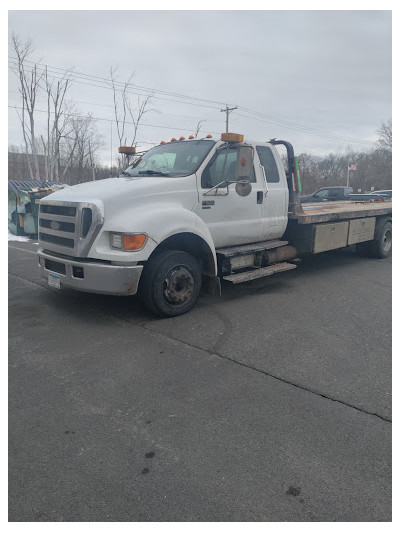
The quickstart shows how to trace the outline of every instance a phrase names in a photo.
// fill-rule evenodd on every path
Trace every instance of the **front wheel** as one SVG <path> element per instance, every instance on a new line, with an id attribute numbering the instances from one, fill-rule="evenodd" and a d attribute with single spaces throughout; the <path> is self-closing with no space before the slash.
<path id="1" fill-rule="evenodd" d="M 166 250 L 151 258 L 146 265 L 142 275 L 140 291 L 143 300 L 146 307 L 156 314 L 166 316 L 177 316 L 188 312 L 196 302 L 200 294 L 202 278 L 200 266 L 197 260 L 191 255 L 185 252 L 170 250 Z"/>

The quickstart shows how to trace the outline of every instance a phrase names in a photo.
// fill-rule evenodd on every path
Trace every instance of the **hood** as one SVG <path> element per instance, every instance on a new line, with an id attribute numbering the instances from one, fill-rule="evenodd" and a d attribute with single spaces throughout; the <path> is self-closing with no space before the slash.
<path id="1" fill-rule="evenodd" d="M 183 184 L 182 180 L 187 180 L 187 178 L 151 177 L 144 176 L 140 177 L 125 177 L 113 178 L 83 183 L 59 190 L 46 197 L 46 200 L 73 201 L 88 201 L 96 199 L 105 202 L 116 198 L 135 199 L 139 197 L 168 192 L 172 190 L 179 190 Z"/>
<path id="2" fill-rule="evenodd" d="M 103 204 L 105 211 L 110 213 L 140 207 L 151 209 L 161 204 L 177 207 L 183 207 L 191 210 L 198 201 L 198 197 L 196 181 L 196 174 L 183 177 L 152 177 L 154 176 L 112 178 L 80 184 L 57 191 L 47 196 L 42 202 L 45 203 L 54 201 L 99 203 Z"/>

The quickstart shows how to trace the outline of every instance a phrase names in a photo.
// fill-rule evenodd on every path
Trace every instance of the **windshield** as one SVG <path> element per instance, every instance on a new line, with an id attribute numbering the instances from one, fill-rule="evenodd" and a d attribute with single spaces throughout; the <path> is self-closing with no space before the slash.
<path id="1" fill-rule="evenodd" d="M 137 161 L 123 172 L 123 175 L 135 177 L 144 176 L 166 176 L 171 177 L 184 176 L 192 174 L 196 171 L 214 144 L 216 142 L 209 140 L 198 140 L 200 141 L 180 142 L 176 142 L 158 146 L 151 149 L 147 152 Z"/>

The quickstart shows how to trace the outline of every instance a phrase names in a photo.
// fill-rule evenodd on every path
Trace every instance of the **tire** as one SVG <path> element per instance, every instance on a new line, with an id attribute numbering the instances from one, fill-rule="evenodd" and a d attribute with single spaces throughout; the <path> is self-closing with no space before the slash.
<path id="1" fill-rule="evenodd" d="M 373 241 L 363 242 L 356 245 L 357 254 L 361 256 L 366 256 L 383 259 L 391 255 L 392 249 L 392 223 L 384 219 L 377 223 L 375 233 L 375 237 Z"/>
<path id="2" fill-rule="evenodd" d="M 202 281 L 202 275 L 200 266 L 197 260 L 191 255 L 185 252 L 173 250 L 166 250 L 150 258 L 144 269 L 140 285 L 140 295 L 145 305 L 149 310 L 158 315 L 171 317 L 180 315 L 189 311 L 197 301 L 200 293 Z"/>
<path id="3" fill-rule="evenodd" d="M 375 233 L 375 240 L 370 243 L 369 251 L 371 256 L 376 258 L 383 259 L 391 255 L 392 249 L 392 226 L 391 222 L 386 221 L 382 219 L 377 225 Z"/>

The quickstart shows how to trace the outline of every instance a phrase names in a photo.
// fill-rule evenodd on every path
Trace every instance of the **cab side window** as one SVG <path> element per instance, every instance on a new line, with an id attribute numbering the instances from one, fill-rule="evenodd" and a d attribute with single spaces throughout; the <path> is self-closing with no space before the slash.
<path id="1" fill-rule="evenodd" d="M 269 147 L 263 146 L 257 146 L 256 148 L 261 164 L 264 169 L 267 183 L 279 183 L 279 173 L 274 156 L 272 151 Z"/>
<path id="2" fill-rule="evenodd" d="M 329 199 L 336 199 L 340 198 L 341 192 L 341 190 L 339 189 L 331 189 L 329 192 Z"/>
<path id="3" fill-rule="evenodd" d="M 323 199 L 324 198 L 328 198 L 329 193 L 329 189 L 323 189 L 314 194 L 315 197 Z"/>
<path id="4" fill-rule="evenodd" d="M 234 181 L 236 180 L 236 171 L 237 149 L 236 147 L 230 147 L 227 149 L 225 148 L 218 150 L 205 169 L 202 174 L 201 181 L 202 188 L 212 188 L 225 180 Z M 254 170 L 250 181 L 255 182 L 256 180 Z"/>

